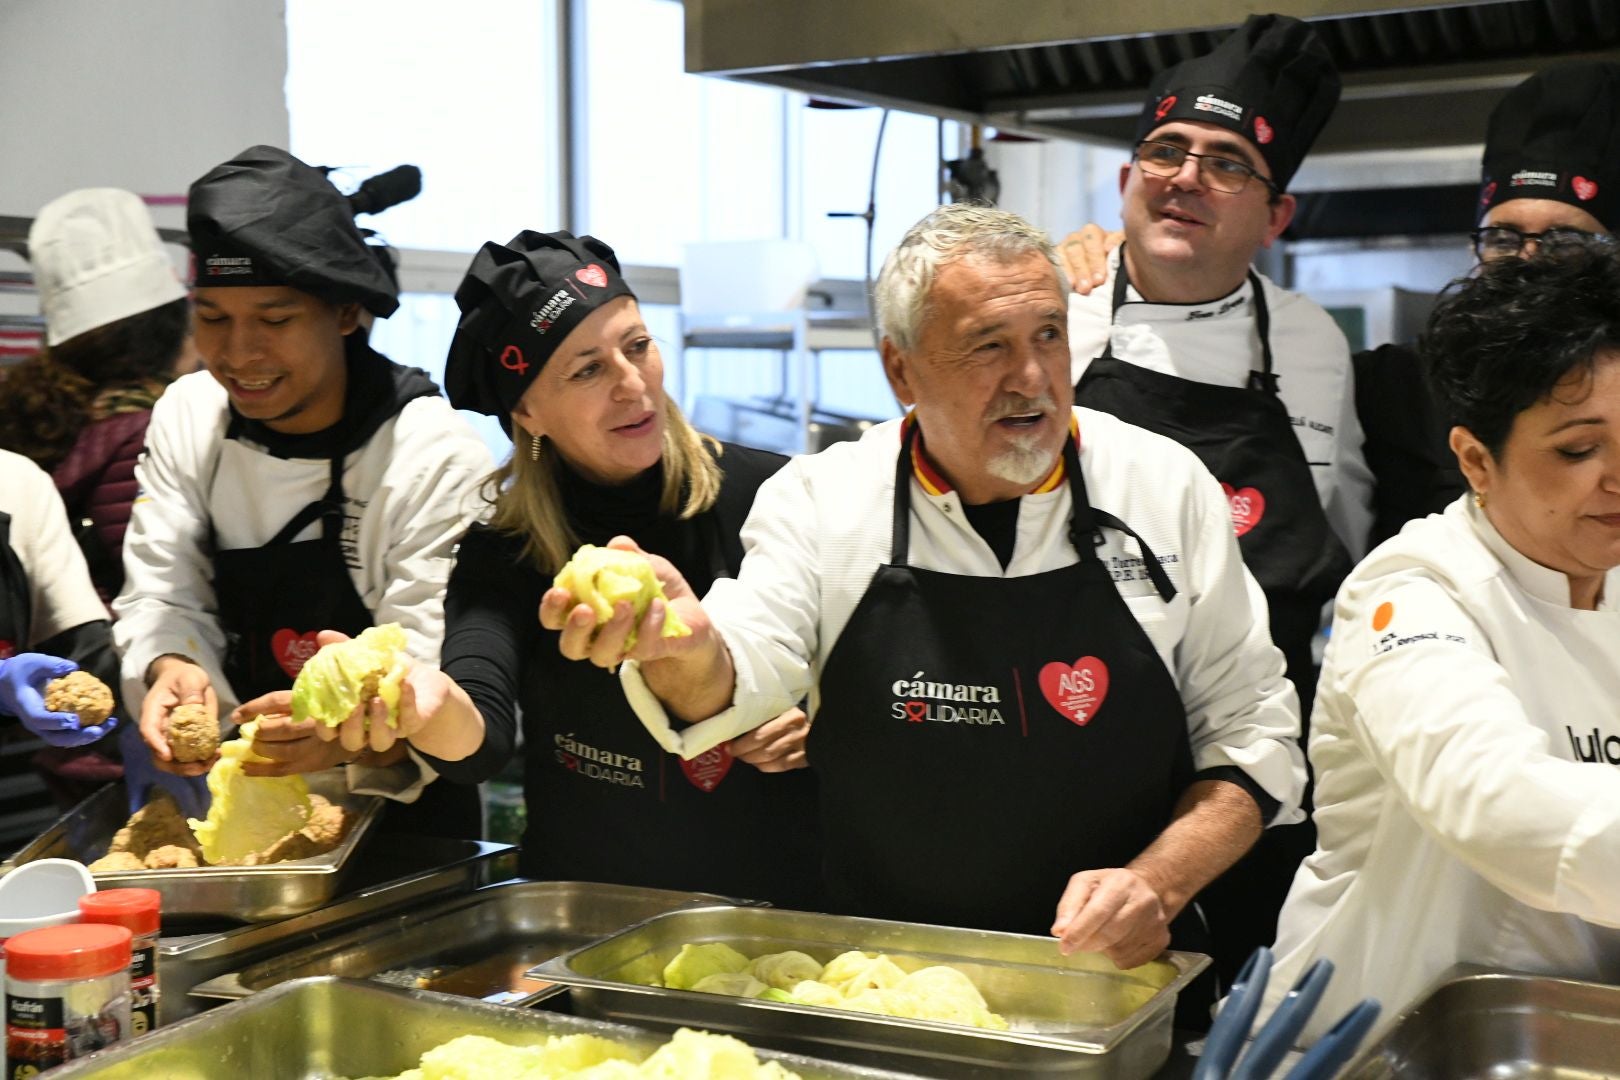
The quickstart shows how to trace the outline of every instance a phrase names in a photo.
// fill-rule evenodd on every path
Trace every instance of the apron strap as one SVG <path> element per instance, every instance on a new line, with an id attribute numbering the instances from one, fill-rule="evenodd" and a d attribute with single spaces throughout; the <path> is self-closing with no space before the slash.
<path id="1" fill-rule="evenodd" d="M 1263 367 L 1261 371 L 1250 371 L 1248 388 L 1270 394 L 1275 397 L 1279 395 L 1279 381 L 1274 369 L 1273 356 L 1269 334 L 1270 325 L 1269 308 L 1261 282 L 1252 268 L 1247 276 L 1251 285 L 1256 329 L 1261 349 Z"/>
<path id="2" fill-rule="evenodd" d="M 1064 461 L 1071 494 L 1072 510 L 1069 536 L 1082 562 L 1100 560 L 1095 550 L 1104 542 L 1100 528 L 1106 527 L 1130 536 L 1136 540 L 1142 553 L 1145 568 L 1162 601 L 1168 603 L 1178 592 L 1149 546 L 1135 531 L 1115 516 L 1094 507 L 1090 503 L 1073 438 L 1067 439 L 1064 450 Z"/>
<path id="3" fill-rule="evenodd" d="M 909 549 L 909 519 L 911 503 L 912 452 L 916 435 L 919 425 L 914 421 L 906 426 L 896 465 L 891 548 L 890 565 L 905 565 Z"/>
<path id="4" fill-rule="evenodd" d="M 330 459 L 330 480 L 328 488 L 321 499 L 306 505 L 271 538 L 265 546 L 277 546 L 291 543 L 295 537 L 317 519 L 322 520 L 322 539 L 332 539 L 337 535 L 334 531 L 334 518 L 341 525 L 343 498 L 342 480 L 343 460 L 340 456 Z"/>

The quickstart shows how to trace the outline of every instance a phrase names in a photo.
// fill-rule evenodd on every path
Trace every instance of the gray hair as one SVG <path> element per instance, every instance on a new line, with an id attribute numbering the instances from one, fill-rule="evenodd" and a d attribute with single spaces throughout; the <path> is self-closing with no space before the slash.
<path id="1" fill-rule="evenodd" d="M 971 256 L 982 256 L 998 262 L 1012 261 L 1032 253 L 1039 253 L 1052 265 L 1065 294 L 1069 286 L 1050 240 L 1043 231 L 1016 214 L 977 204 L 961 203 L 939 206 L 913 226 L 886 259 L 873 288 L 873 311 L 881 336 L 889 338 L 900 349 L 914 348 L 927 310 L 929 294 L 938 272 L 948 263 Z"/>

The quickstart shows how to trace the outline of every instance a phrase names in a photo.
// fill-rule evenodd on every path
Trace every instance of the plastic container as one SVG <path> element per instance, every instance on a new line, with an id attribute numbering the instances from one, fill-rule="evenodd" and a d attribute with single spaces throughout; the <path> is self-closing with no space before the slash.
<path id="1" fill-rule="evenodd" d="M 86 867 L 73 860 L 51 858 L 25 863 L 0 876 L 0 992 L 4 992 L 4 940 L 23 932 L 78 921 L 77 901 L 80 896 L 95 892 L 96 886 Z"/>
<path id="2" fill-rule="evenodd" d="M 40 1072 L 123 1040 L 131 1034 L 130 993 L 131 932 L 121 925 L 73 924 L 23 932 L 7 940 L 6 1007 L 6 1080 L 27 1080 Z"/>
<path id="3" fill-rule="evenodd" d="M 156 1028 L 160 993 L 157 953 L 160 925 L 161 895 L 157 890 L 144 888 L 109 889 L 81 897 L 78 902 L 81 923 L 123 926 L 133 934 L 130 974 L 132 1035 L 138 1036 Z"/>

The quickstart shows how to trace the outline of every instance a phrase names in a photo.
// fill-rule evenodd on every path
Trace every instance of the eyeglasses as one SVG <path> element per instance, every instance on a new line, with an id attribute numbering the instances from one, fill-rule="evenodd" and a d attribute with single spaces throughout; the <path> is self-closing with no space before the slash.
<path id="1" fill-rule="evenodd" d="M 1482 261 L 1519 256 L 1529 242 L 1535 241 L 1538 254 L 1560 255 L 1594 245 L 1606 245 L 1613 242 L 1609 235 L 1566 227 L 1553 227 L 1538 233 L 1525 233 L 1511 227 L 1497 226 L 1477 229 L 1470 234 L 1477 257 Z"/>
<path id="2" fill-rule="evenodd" d="M 1198 159 L 1198 170 L 1201 181 L 1211 189 L 1225 193 L 1236 194 L 1244 190 L 1251 180 L 1259 180 L 1273 196 L 1280 194 L 1279 189 L 1247 163 L 1223 156 L 1194 153 L 1178 145 L 1144 139 L 1135 147 L 1135 158 L 1145 172 L 1156 176 L 1169 177 L 1178 174 L 1188 158 Z"/>

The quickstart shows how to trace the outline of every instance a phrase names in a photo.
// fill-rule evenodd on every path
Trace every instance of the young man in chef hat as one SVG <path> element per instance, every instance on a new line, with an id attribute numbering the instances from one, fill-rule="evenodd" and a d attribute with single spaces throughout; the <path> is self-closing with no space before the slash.
<path id="1" fill-rule="evenodd" d="M 196 701 L 242 721 L 263 715 L 254 749 L 272 762 L 247 766 L 250 774 L 305 772 L 348 763 L 351 787 L 414 801 L 434 775 L 403 746 L 358 757 L 286 720 L 288 689 L 324 629 L 352 635 L 373 624 L 399 623 L 415 659 L 436 664 L 443 627 L 442 599 L 454 546 L 476 515 L 475 488 L 493 468 L 487 450 L 424 372 L 388 362 L 359 330 L 361 309 L 384 318 L 398 307 L 397 290 L 362 237 L 348 203 L 321 172 L 276 147 L 256 146 L 208 172 L 189 191 L 188 228 L 195 264 L 196 342 L 207 369 L 176 381 L 155 408 L 125 550 L 127 584 L 115 603 L 125 701 L 139 710 L 140 730 L 160 769 L 199 775 L 212 764 L 175 762 L 166 734 L 171 710 Z M 479 834 L 477 791 L 439 783 L 427 787 L 408 828 L 447 835 Z"/>

